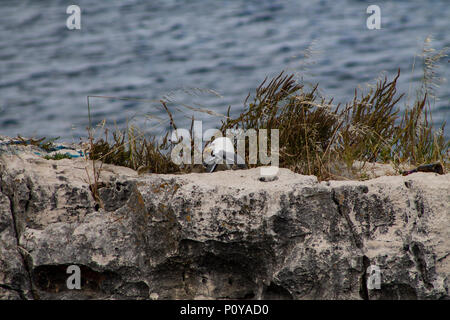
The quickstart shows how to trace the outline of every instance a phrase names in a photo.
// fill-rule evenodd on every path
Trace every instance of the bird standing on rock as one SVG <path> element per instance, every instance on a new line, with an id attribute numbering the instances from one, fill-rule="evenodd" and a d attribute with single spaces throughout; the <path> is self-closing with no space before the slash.
<path id="1" fill-rule="evenodd" d="M 204 160 L 204 164 L 206 168 L 206 172 L 210 173 L 212 172 L 226 170 L 246 169 L 247 167 L 245 163 L 245 160 L 236 153 L 235 152 L 233 144 L 230 138 L 226 137 L 219 137 L 213 141 L 205 148 L 205 152 L 211 154 Z"/>

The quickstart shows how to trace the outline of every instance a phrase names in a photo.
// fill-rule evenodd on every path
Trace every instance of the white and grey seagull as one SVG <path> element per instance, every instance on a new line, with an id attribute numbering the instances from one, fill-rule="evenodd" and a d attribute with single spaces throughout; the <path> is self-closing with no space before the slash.
<path id="1" fill-rule="evenodd" d="M 205 149 L 205 153 L 210 155 L 204 160 L 204 164 L 206 168 L 206 172 L 210 173 L 216 171 L 226 170 L 233 169 L 246 169 L 247 167 L 244 159 L 235 152 L 233 144 L 230 138 L 226 137 L 218 137 L 209 144 Z"/>

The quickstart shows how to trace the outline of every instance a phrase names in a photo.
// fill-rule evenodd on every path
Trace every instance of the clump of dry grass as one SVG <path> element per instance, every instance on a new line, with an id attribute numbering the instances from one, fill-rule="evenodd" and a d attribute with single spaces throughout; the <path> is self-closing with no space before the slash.
<path id="1" fill-rule="evenodd" d="M 442 80 L 437 71 L 439 61 L 448 55 L 446 53 L 449 48 L 444 48 L 436 52 L 431 46 L 432 39 L 429 35 L 425 40 L 421 56 L 422 60 L 423 72 L 421 87 L 416 90 L 416 98 L 412 106 L 407 105 L 396 134 L 396 142 L 392 147 L 393 153 L 392 157 L 395 163 L 408 163 L 412 165 L 419 165 L 437 161 L 441 162 L 444 166 L 448 165 L 450 141 L 445 141 L 444 131 L 446 123 L 444 122 L 440 128 L 435 129 L 432 118 L 432 109 L 434 108 L 437 97 L 435 91 Z"/>
<path id="2" fill-rule="evenodd" d="M 385 78 L 378 81 L 377 85 L 366 93 L 359 96 L 356 89 L 353 101 L 342 108 L 332 106 L 332 101 L 326 101 L 316 94 L 317 85 L 308 91 L 292 82 L 292 76 L 284 76 L 280 75 L 264 86 L 265 81 L 257 90 L 254 100 L 239 117 L 227 120 L 222 126 L 223 133 L 227 129 L 268 129 L 275 128 L 280 130 L 280 165 L 302 174 L 314 174 L 320 179 L 341 178 L 344 164 L 351 172 L 354 161 L 371 162 L 417 165 L 439 161 L 445 164 L 448 160 L 448 151 L 450 143 L 445 141 L 444 132 L 445 122 L 440 129 L 435 130 L 431 118 L 431 108 L 427 93 L 413 104 L 412 108 L 407 108 L 401 118 L 399 104 L 404 95 L 398 95 L 396 89 L 400 71 L 391 82 Z"/>
<path id="3" fill-rule="evenodd" d="M 335 151 L 344 162 L 350 167 L 354 161 L 373 162 L 380 161 L 385 162 L 389 160 L 389 152 L 392 139 L 396 134 L 399 110 L 396 106 L 403 95 L 396 96 L 396 89 L 397 81 L 400 75 L 400 70 L 392 81 L 388 82 L 386 77 L 378 81 L 375 88 L 371 88 L 369 92 L 358 97 L 358 93 L 356 89 L 354 99 L 347 106 L 340 115 L 343 119 L 343 124 L 338 133 L 338 137 Z"/>
<path id="4" fill-rule="evenodd" d="M 162 143 L 159 145 L 154 136 L 148 137 L 138 128 L 134 126 L 130 126 L 124 130 L 117 130 L 112 133 L 113 137 L 113 141 L 108 143 L 108 130 L 105 130 L 104 138 L 101 138 L 92 143 L 90 150 L 90 159 L 95 160 L 100 160 L 105 163 L 113 164 L 128 167 L 135 170 L 157 173 L 174 173 L 180 171 L 179 167 L 170 160 L 170 154 L 166 151 L 169 149 L 166 135 Z"/>
<path id="5" fill-rule="evenodd" d="M 441 162 L 445 166 L 449 161 L 449 151 L 450 142 L 446 141 L 444 135 L 445 123 L 436 130 L 430 114 L 436 100 L 434 89 L 439 85 L 436 63 L 445 56 L 445 49 L 435 52 L 430 45 L 431 40 L 427 37 L 422 55 L 423 63 L 423 74 L 422 85 L 417 91 L 416 98 L 412 105 L 407 105 L 402 117 L 399 103 L 405 95 L 397 93 L 397 82 L 401 71 L 390 81 L 386 78 L 378 80 L 377 84 L 366 93 L 359 94 L 355 88 L 354 100 L 342 107 L 332 107 L 332 100 L 327 101 L 317 94 L 317 84 L 309 91 L 292 80 L 294 76 L 286 76 L 282 73 L 266 84 L 267 79 L 257 88 L 253 100 L 237 118 L 228 120 L 222 124 L 222 130 L 225 135 L 226 129 L 279 129 L 280 165 L 302 174 L 314 174 L 320 179 L 340 178 L 344 170 L 343 163 L 351 172 L 354 161 L 390 163 L 397 167 L 401 164 L 418 166 L 426 163 Z"/>
<path id="6" fill-rule="evenodd" d="M 395 144 L 392 145 L 392 152 L 390 156 L 395 163 L 407 163 L 413 165 L 419 165 L 439 161 L 444 164 L 449 161 L 448 150 L 450 145 L 450 141 L 445 141 L 444 131 L 445 127 L 445 122 L 439 129 L 435 130 L 433 124 L 431 116 L 431 109 L 427 94 L 426 92 L 422 99 L 416 101 L 412 108 L 406 108 L 400 124 L 396 129 L 395 136 Z"/>
<path id="7" fill-rule="evenodd" d="M 367 92 L 359 92 L 356 88 L 353 100 L 345 105 L 333 106 L 333 99 L 325 99 L 318 92 L 318 84 L 308 88 L 294 80 L 294 75 L 286 75 L 282 72 L 271 80 L 264 80 L 250 99 L 250 93 L 245 100 L 243 113 L 234 118 L 230 116 L 230 108 L 220 128 L 224 136 L 228 130 L 267 129 L 279 129 L 279 165 L 299 173 L 316 175 L 320 180 L 342 178 L 344 171 L 351 171 L 355 162 L 373 162 L 392 163 L 397 166 L 401 164 L 418 165 L 439 161 L 445 166 L 449 161 L 449 151 L 450 142 L 445 141 L 444 133 L 445 123 L 437 131 L 433 125 L 431 112 L 435 99 L 434 93 L 436 72 L 436 64 L 445 54 L 441 51 L 436 53 L 428 48 L 423 52 L 424 76 L 421 87 L 417 92 L 416 99 L 411 105 L 407 105 L 402 116 L 399 104 L 405 96 L 397 93 L 397 82 L 401 71 L 390 81 L 385 77 L 377 81 L 376 85 Z M 108 131 L 104 138 L 93 141 L 91 137 L 90 158 L 104 162 L 157 173 L 192 172 L 193 165 L 176 166 L 170 159 L 170 152 L 175 144 L 167 139 L 169 132 L 167 132 L 161 144 L 153 137 L 147 138 L 138 128 L 131 126 L 124 131 L 116 130 L 113 134 L 113 142 L 107 142 Z M 176 129 L 174 119 L 165 101 L 160 101 L 167 113 L 172 129 Z M 211 115 L 217 115 L 215 112 L 181 104 L 192 111 L 205 112 Z M 364 178 L 364 173 L 353 172 L 354 176 Z M 248 151 L 245 157 L 248 163 L 249 156 Z M 257 166 L 261 163 L 248 166 Z"/>
<path id="8" fill-rule="evenodd" d="M 279 129 L 280 161 L 280 166 L 289 168 L 294 171 L 321 176 L 325 174 L 323 170 L 322 160 L 329 151 L 335 137 L 334 133 L 339 125 L 339 106 L 334 109 L 330 106 L 332 101 L 326 101 L 316 94 L 317 86 L 309 90 L 305 90 L 303 85 L 297 84 L 293 79 L 293 75 L 287 76 L 282 73 L 266 84 L 267 78 L 257 89 L 252 102 L 247 105 L 248 96 L 246 100 L 244 112 L 234 119 L 229 118 L 222 124 L 221 131 L 225 134 L 228 129 Z M 252 166 L 259 166 L 259 162 Z"/>

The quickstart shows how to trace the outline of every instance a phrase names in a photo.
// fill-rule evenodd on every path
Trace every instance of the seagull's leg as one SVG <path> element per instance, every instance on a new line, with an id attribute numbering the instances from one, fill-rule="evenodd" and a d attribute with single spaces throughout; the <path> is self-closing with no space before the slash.
<path id="1" fill-rule="evenodd" d="M 211 164 L 207 164 L 206 167 L 206 171 L 207 173 L 211 173 L 214 172 L 215 169 L 217 165 L 217 163 L 215 162 Z"/>

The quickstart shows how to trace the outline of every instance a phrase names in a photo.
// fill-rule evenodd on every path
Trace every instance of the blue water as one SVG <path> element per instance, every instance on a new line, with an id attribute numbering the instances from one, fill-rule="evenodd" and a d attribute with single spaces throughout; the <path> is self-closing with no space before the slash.
<path id="1" fill-rule="evenodd" d="M 335 97 L 334 103 L 350 101 L 356 86 L 365 87 L 383 72 L 392 78 L 400 67 L 399 92 L 409 93 L 412 98 L 422 75 L 422 61 L 417 57 L 413 72 L 414 57 L 420 53 L 426 36 L 433 35 L 432 46 L 437 50 L 450 45 L 450 0 L 363 1 L 349 0 L 254 0 L 223 1 L 219 0 L 86 1 L 19 1 L 1 0 L 0 5 L 0 134 L 56 137 L 69 142 L 85 135 L 88 123 L 86 95 L 104 95 L 158 100 L 168 95 L 176 102 L 169 105 L 179 127 L 189 127 L 192 111 L 180 105 L 200 106 L 223 114 L 231 105 L 231 115 L 237 115 L 241 111 L 245 97 L 267 76 L 274 76 L 283 69 L 310 83 L 319 82 L 324 95 Z M 94 123 L 103 119 L 122 127 L 135 116 L 148 113 L 165 117 L 160 103 L 98 99 L 92 99 L 91 104 Z M 445 81 L 436 92 L 438 98 L 432 118 L 439 124 L 445 120 L 450 124 L 450 85 Z M 73 2 L 81 7 L 81 30 L 67 30 L 66 25 L 66 7 Z M 381 9 L 381 30 L 368 30 L 366 26 L 368 4 L 378 4 Z M 196 118 L 202 119 L 204 127 L 217 127 L 222 119 L 196 112 Z M 440 77 L 450 78 L 449 57 L 440 60 Z M 157 133 L 166 129 L 166 124 L 157 126 L 157 122 L 147 121 L 148 129 Z M 312 48 L 312 58 L 305 60 L 303 56 L 306 48 Z"/>

